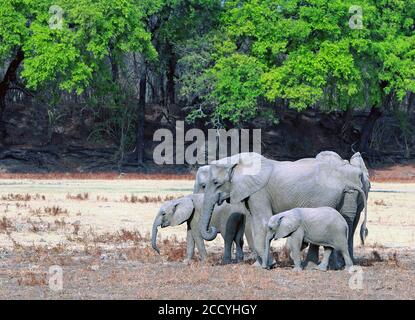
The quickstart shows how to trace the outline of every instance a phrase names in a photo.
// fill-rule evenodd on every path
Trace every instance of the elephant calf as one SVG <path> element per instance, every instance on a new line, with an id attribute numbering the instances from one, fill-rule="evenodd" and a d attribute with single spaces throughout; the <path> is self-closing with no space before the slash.
<path id="1" fill-rule="evenodd" d="M 203 238 L 200 233 L 199 222 L 202 210 L 204 194 L 193 194 L 178 199 L 169 201 L 163 204 L 154 220 L 152 234 L 152 245 L 153 249 L 160 253 L 156 243 L 157 237 L 158 226 L 164 228 L 170 226 L 177 226 L 187 221 L 187 260 L 191 260 L 194 254 L 195 244 L 203 262 L 206 258 L 207 254 Z M 224 249 L 223 264 L 231 263 L 232 243 L 234 242 L 236 246 L 236 258 L 238 262 L 243 261 L 243 240 L 245 224 L 245 215 L 237 212 L 233 212 L 231 205 L 225 203 L 220 206 L 216 206 L 211 221 L 211 226 L 214 226 L 222 236 L 225 243 Z"/>
<path id="2" fill-rule="evenodd" d="M 338 250 L 343 256 L 347 269 L 352 267 L 353 263 L 348 250 L 348 226 L 345 220 L 337 210 L 327 207 L 320 208 L 298 208 L 283 212 L 270 218 L 267 228 L 266 243 L 265 242 L 266 250 L 265 251 L 268 256 L 270 242 L 274 239 L 284 238 L 288 237 L 287 244 L 291 251 L 291 257 L 294 262 L 294 270 L 301 270 L 301 251 L 309 244 L 320 245 L 324 246 L 324 256 L 322 262 L 318 265 L 318 269 L 323 271 L 327 270 L 330 256 L 333 250 Z M 265 256 L 262 261 L 268 261 L 268 257 Z M 263 267 L 267 269 L 267 264 L 263 262 Z"/>

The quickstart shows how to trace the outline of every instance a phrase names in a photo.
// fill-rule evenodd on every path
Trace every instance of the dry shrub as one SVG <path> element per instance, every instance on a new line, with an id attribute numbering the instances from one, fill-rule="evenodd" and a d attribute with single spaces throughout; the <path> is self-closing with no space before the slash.
<path id="1" fill-rule="evenodd" d="M 3 232 L 8 233 L 13 226 L 13 225 L 10 219 L 9 219 L 5 216 L 4 215 L 0 221 L 0 232 Z"/>
<path id="2" fill-rule="evenodd" d="M 66 199 L 71 200 L 81 200 L 79 201 L 88 200 L 89 198 L 89 193 L 87 192 L 83 193 L 78 193 L 77 195 L 73 195 L 67 192 Z"/>
<path id="3" fill-rule="evenodd" d="M 64 209 L 58 206 L 53 206 L 51 207 L 44 207 L 43 210 L 40 208 L 38 208 L 34 209 L 32 207 L 29 211 L 30 214 L 38 216 L 45 215 L 50 215 L 54 216 L 63 215 L 68 215 L 69 213 L 67 209 Z"/>
<path id="4" fill-rule="evenodd" d="M 84 232 L 80 235 L 78 235 L 79 231 L 79 227 L 76 231 L 76 226 L 74 226 L 75 230 L 71 235 L 67 235 L 67 240 L 73 242 L 80 242 L 84 244 L 84 246 L 88 246 L 92 244 L 117 244 L 129 242 L 133 242 L 135 245 L 142 244 L 150 242 L 150 234 L 142 235 L 138 230 L 132 231 L 124 229 L 114 233 L 107 232 L 100 234 L 96 234 L 91 228 L 86 232 Z"/>
<path id="5" fill-rule="evenodd" d="M 157 253 L 149 246 L 140 247 L 134 246 L 135 247 L 128 248 L 124 250 L 123 251 L 124 254 L 128 261 L 137 261 L 145 263 L 154 263 L 158 262 L 160 258 L 159 258 Z"/>
<path id="6" fill-rule="evenodd" d="M 182 240 L 178 240 L 177 237 L 173 236 L 174 237 L 167 238 L 162 241 L 161 254 L 164 256 L 166 256 L 168 261 L 182 261 L 184 260 L 186 256 L 187 246 L 186 241 Z"/>
<path id="7" fill-rule="evenodd" d="M 60 208 L 59 206 L 54 206 L 50 207 L 44 207 L 44 213 L 50 215 L 54 216 L 61 215 L 68 215 L 68 213 L 69 213 L 67 209 Z"/>
<path id="8" fill-rule="evenodd" d="M 30 201 L 32 198 L 30 194 L 17 194 L 9 193 L 11 194 L 3 195 L 1 196 L 1 200 L 6 201 Z"/>
<path id="9" fill-rule="evenodd" d="M 181 262 L 185 259 L 186 255 L 187 248 L 186 241 L 182 240 L 178 240 L 176 237 L 172 237 L 161 240 L 162 242 L 159 247 L 160 251 L 160 255 L 154 251 L 147 241 L 151 241 L 146 239 L 146 243 L 144 243 L 140 246 L 136 246 L 128 248 L 123 251 L 128 260 L 141 262 L 146 263 L 155 263 L 160 262 L 160 259 L 166 260 L 170 262 Z"/>
<path id="10" fill-rule="evenodd" d="M 141 198 L 134 195 L 131 195 L 129 198 L 126 194 L 120 201 L 122 202 L 133 203 L 152 203 L 170 201 L 176 199 L 176 197 L 171 195 L 163 196 L 165 197 L 157 196 L 145 196 L 141 197 Z"/>
<path id="11" fill-rule="evenodd" d="M 46 200 L 46 199 L 45 195 L 41 195 L 37 193 L 34 195 L 33 196 L 27 193 L 25 194 L 17 194 L 9 193 L 11 194 L 3 195 L 1 196 L 1 200 L 6 201 L 25 201 L 25 202 L 33 200 Z"/>
<path id="12" fill-rule="evenodd" d="M 149 242 L 149 235 L 143 237 L 139 231 L 131 231 L 123 229 L 119 231 L 115 233 L 109 233 L 109 232 L 99 235 L 94 235 L 93 238 L 93 242 L 104 243 L 124 243 L 129 241 L 134 243 L 137 244 L 143 242 Z"/>
<path id="13" fill-rule="evenodd" d="M 19 286 L 45 286 L 47 283 L 47 276 L 46 272 L 36 272 L 29 270 L 30 271 L 25 271 L 21 272 L 19 277 L 17 280 Z"/>
<path id="14" fill-rule="evenodd" d="M 103 196 L 98 195 L 96 198 L 97 202 L 98 201 L 108 202 L 108 198 Z"/>
<path id="15" fill-rule="evenodd" d="M 375 200 L 374 203 L 375 205 L 382 206 L 387 206 L 387 205 L 383 199 L 379 199 L 381 200 Z"/>

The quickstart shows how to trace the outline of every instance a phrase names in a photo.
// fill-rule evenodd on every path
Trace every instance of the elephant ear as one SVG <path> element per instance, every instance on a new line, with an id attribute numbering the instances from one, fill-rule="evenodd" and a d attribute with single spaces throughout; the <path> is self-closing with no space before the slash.
<path id="1" fill-rule="evenodd" d="M 350 162 L 351 165 L 358 168 L 362 171 L 363 178 L 362 180 L 363 188 L 365 192 L 366 196 L 368 196 L 368 193 L 371 187 L 370 181 L 369 178 L 369 172 L 359 151 L 351 157 Z"/>
<path id="2" fill-rule="evenodd" d="M 192 199 L 189 197 L 184 197 L 180 199 L 179 199 L 175 205 L 173 216 L 171 220 L 171 226 L 176 226 L 181 224 L 189 220 L 192 215 L 194 211 L 194 205 Z"/>
<path id="3" fill-rule="evenodd" d="M 254 193 L 264 188 L 267 184 L 270 178 L 273 167 L 273 162 L 270 160 L 256 153 L 241 153 L 241 154 L 228 158 L 232 162 L 227 166 L 229 167 L 230 185 L 230 201 L 232 204 L 239 203 Z"/>
<path id="4" fill-rule="evenodd" d="M 363 173 L 366 177 L 369 177 L 369 173 L 367 168 L 361 155 L 360 152 L 357 152 L 351 157 L 350 162 L 351 165 L 357 167 L 361 169 Z"/>

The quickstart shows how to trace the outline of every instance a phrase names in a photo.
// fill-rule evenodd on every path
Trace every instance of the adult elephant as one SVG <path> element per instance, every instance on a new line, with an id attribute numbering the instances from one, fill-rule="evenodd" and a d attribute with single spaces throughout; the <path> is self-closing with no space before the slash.
<path id="1" fill-rule="evenodd" d="M 350 161 L 342 159 L 336 152 L 330 151 L 324 151 L 319 153 L 315 158 L 320 161 L 325 161 L 329 162 L 333 166 L 341 168 L 345 168 L 345 174 L 348 174 L 348 169 L 347 165 L 350 165 L 360 170 L 360 176 L 362 184 L 362 188 L 365 193 L 367 199 L 371 186 L 369 176 L 369 172 L 361 155 L 360 152 L 355 153 L 350 159 Z"/>
<path id="2" fill-rule="evenodd" d="M 252 230 L 255 249 L 259 257 L 264 256 L 267 223 L 272 215 L 295 208 L 304 208 L 331 207 L 336 209 L 343 215 L 351 230 L 356 222 L 356 194 L 366 199 L 365 193 L 362 189 L 361 170 L 352 167 L 346 178 L 344 173 L 326 161 L 320 161 L 316 159 L 310 159 L 295 162 L 270 160 L 256 153 L 243 153 L 216 161 L 211 164 L 209 171 L 209 178 L 206 186 L 202 217 L 200 223 L 202 237 L 207 240 L 213 240 L 216 236 L 216 230 L 209 227 L 212 212 L 215 205 L 228 201 L 235 204 L 243 202 L 250 212 L 252 217 Z M 353 248 L 352 235 L 349 234 L 349 252 L 353 257 Z M 364 239 L 366 226 L 364 221 L 361 230 L 362 242 Z M 365 204 L 365 215 L 367 209 Z"/>
<path id="3" fill-rule="evenodd" d="M 245 215 L 245 236 L 247 240 L 249 248 L 254 252 L 254 247 L 252 235 L 251 224 L 251 217 L 249 213 L 243 203 L 237 203 L 232 206 L 232 212 L 239 212 Z M 204 193 L 209 179 L 209 175 L 210 165 L 206 165 L 199 168 L 196 175 L 193 193 L 195 194 Z"/>
<path id="4" fill-rule="evenodd" d="M 353 252 L 353 244 L 354 240 L 352 235 L 354 235 L 361 213 L 364 209 L 371 186 L 369 178 L 369 173 L 362 157 L 360 153 L 358 152 L 353 155 L 349 161 L 341 158 L 336 152 L 330 151 L 323 151 L 316 156 L 316 160 L 327 162 L 333 170 L 335 170 L 347 180 L 354 179 L 357 174 L 359 176 L 365 197 L 361 195 L 355 190 L 351 190 L 345 195 L 346 199 L 346 202 L 350 203 L 350 207 L 344 207 L 342 213 L 346 220 L 353 223 L 349 223 L 349 243 L 350 251 Z M 311 257 L 314 257 L 318 251 L 318 247 L 310 245 Z M 363 243 L 367 233 L 367 229 L 361 229 L 360 236 Z M 334 251 L 330 265 L 333 266 L 338 256 L 338 252 Z M 365 217 L 364 224 L 366 224 L 367 215 Z M 350 227 L 352 224 L 352 230 Z"/>

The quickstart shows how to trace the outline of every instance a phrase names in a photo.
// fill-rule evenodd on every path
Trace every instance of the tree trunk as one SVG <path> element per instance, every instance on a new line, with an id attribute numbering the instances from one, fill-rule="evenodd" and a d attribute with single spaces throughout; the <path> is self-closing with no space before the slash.
<path id="1" fill-rule="evenodd" d="M 341 136 L 344 141 L 351 124 L 351 122 L 353 118 L 353 107 L 349 106 L 348 105 L 347 109 L 344 114 L 343 119 L 343 125 L 341 131 Z"/>
<path id="2" fill-rule="evenodd" d="M 143 165 L 144 161 L 144 135 L 145 113 L 146 100 L 147 82 L 147 68 L 144 61 L 144 66 L 140 80 L 139 85 L 139 98 L 137 114 L 137 123 L 136 142 L 137 158 L 137 162 L 139 166 Z"/>
<path id="3" fill-rule="evenodd" d="M 411 91 L 410 96 L 408 100 L 408 104 L 407 111 L 408 116 L 410 116 L 411 112 L 415 109 L 415 93 L 412 93 Z"/>
<path id="4" fill-rule="evenodd" d="M 168 45 L 169 55 L 168 63 L 167 76 L 167 105 L 171 105 L 175 104 L 175 73 L 176 69 L 177 61 L 176 57 L 173 51 L 172 45 Z"/>
<path id="5" fill-rule="evenodd" d="M 362 129 L 362 133 L 360 139 L 360 145 L 359 149 L 361 153 L 367 151 L 369 144 L 369 142 L 372 136 L 373 130 L 377 120 L 381 117 L 382 113 L 382 112 L 379 107 L 373 106 L 370 112 L 368 117 L 367 117 Z"/>
<path id="6" fill-rule="evenodd" d="M 6 97 L 7 93 L 10 88 L 11 84 L 16 81 L 17 75 L 17 71 L 20 65 L 24 58 L 24 54 L 21 48 L 19 48 L 14 58 L 9 65 L 3 78 L 3 79 L 0 83 L 0 142 L 3 142 L 7 134 L 3 120 L 4 111 L 6 107 Z"/>

